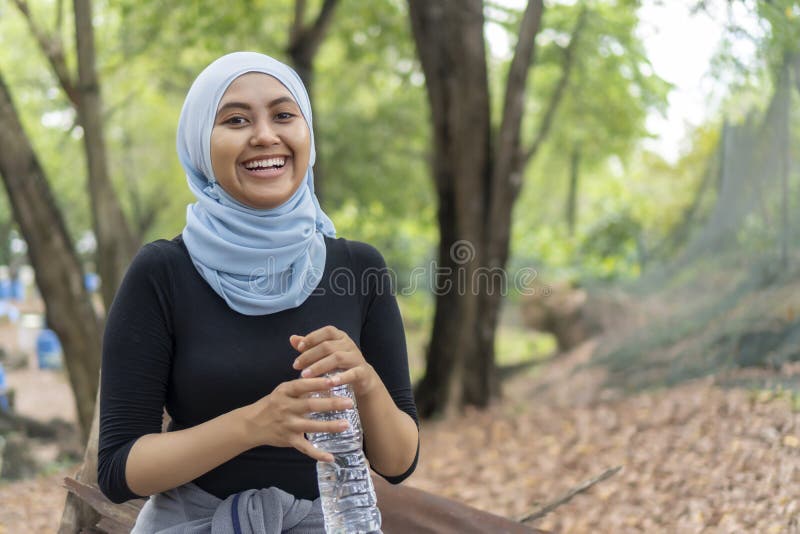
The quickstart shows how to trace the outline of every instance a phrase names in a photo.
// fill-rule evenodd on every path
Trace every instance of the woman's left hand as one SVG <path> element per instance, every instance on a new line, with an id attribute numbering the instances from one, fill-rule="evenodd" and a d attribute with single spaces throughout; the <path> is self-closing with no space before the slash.
<path id="1" fill-rule="evenodd" d="M 293 367 L 298 370 L 302 370 L 301 377 L 306 378 L 318 377 L 335 370 L 341 370 L 341 372 L 331 377 L 335 384 L 351 383 L 357 397 L 362 397 L 368 394 L 380 383 L 380 379 L 373 367 L 367 363 L 359 348 L 347 333 L 329 325 L 314 331 L 304 336 L 294 335 L 290 337 L 290 345 L 301 353 L 293 363 Z"/>

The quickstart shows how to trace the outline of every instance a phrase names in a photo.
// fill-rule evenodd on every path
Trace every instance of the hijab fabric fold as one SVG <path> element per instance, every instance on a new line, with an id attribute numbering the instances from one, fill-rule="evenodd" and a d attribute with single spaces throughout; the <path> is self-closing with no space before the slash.
<path id="1" fill-rule="evenodd" d="M 301 79 L 290 67 L 268 56 L 252 52 L 237 52 L 220 57 L 202 71 L 189 90 L 180 115 L 177 136 L 177 148 L 179 159 L 185 171 L 190 189 L 198 201 L 188 206 L 186 226 L 181 235 L 197 270 L 210 286 L 233 310 L 246 315 L 265 315 L 300 306 L 319 284 L 324 270 L 326 255 L 324 236 L 335 237 L 335 227 L 321 208 L 314 192 L 313 169 L 315 151 L 310 100 Z M 310 131 L 310 158 L 304 181 L 285 203 L 275 208 L 264 210 L 248 207 L 233 198 L 218 184 L 211 165 L 210 140 L 218 105 L 228 86 L 238 77 L 251 71 L 273 76 L 287 88 L 298 105 Z"/>

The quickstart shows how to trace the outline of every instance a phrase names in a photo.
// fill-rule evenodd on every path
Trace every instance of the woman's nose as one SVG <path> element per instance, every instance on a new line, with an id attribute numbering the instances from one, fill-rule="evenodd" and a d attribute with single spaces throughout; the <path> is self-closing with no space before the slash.
<path id="1" fill-rule="evenodd" d="M 253 134 L 250 140 L 250 144 L 253 146 L 267 146 L 279 143 L 278 135 L 267 121 L 259 121 L 254 124 Z"/>

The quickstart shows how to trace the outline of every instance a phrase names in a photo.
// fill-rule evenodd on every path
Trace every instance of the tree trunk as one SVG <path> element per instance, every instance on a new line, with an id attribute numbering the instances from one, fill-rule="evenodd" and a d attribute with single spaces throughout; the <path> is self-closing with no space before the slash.
<path id="1" fill-rule="evenodd" d="M 314 84 L 314 78 L 313 61 L 328 30 L 339 0 L 325 0 L 318 14 L 313 23 L 306 25 L 304 21 L 306 13 L 306 0 L 295 0 L 295 10 L 294 21 L 290 35 L 287 50 L 294 68 L 303 81 L 312 103 L 313 102 Z M 321 203 L 324 196 L 324 167 L 319 148 L 319 139 L 315 139 L 316 149 L 316 159 L 314 167 L 314 179 L 315 193 Z M 313 119 L 318 132 L 319 130 L 319 115 Z"/>
<path id="2" fill-rule="evenodd" d="M 790 212 L 789 201 L 790 197 L 789 180 L 791 169 L 791 145 L 790 141 L 791 135 L 791 107 L 792 95 L 791 88 L 792 84 L 790 66 L 792 62 L 788 53 L 784 59 L 780 83 L 784 86 L 783 95 L 780 106 L 782 111 L 778 114 L 779 124 L 776 134 L 778 138 L 777 146 L 779 163 L 781 187 L 781 227 L 780 236 L 781 248 L 780 252 L 782 269 L 787 270 L 789 265 L 790 222 Z"/>
<path id="3" fill-rule="evenodd" d="M 476 331 L 478 296 L 471 288 L 472 275 L 482 260 L 484 223 L 489 208 L 485 187 L 490 168 L 489 100 L 482 27 L 483 19 L 481 2 L 476 0 L 462 2 L 409 0 L 412 27 L 425 76 L 434 128 L 434 177 L 439 198 L 438 215 L 440 230 L 439 259 L 435 285 L 436 309 L 427 360 L 426 374 L 417 391 L 417 407 L 424 417 L 446 408 L 463 404 L 465 400 L 466 362 L 475 360 L 479 345 Z"/>
<path id="4" fill-rule="evenodd" d="M 570 160 L 570 175 L 566 213 L 566 217 L 569 235 L 573 237 L 576 225 L 577 203 L 577 193 L 579 177 L 579 171 L 581 155 L 580 145 L 576 143 L 573 148 Z"/>
<path id="5" fill-rule="evenodd" d="M 427 359 L 426 374 L 416 390 L 417 409 L 424 418 L 464 405 L 485 406 L 499 391 L 494 359 L 494 339 L 502 298 L 507 282 L 504 268 L 508 258 L 512 207 L 521 187 L 521 168 L 524 161 L 520 148 L 520 127 L 526 81 L 543 6 L 541 1 L 531 1 L 525 12 L 507 83 L 503 116 L 496 140 L 492 139 L 489 91 L 483 31 L 483 3 L 479 0 L 408 0 L 411 25 L 426 82 L 433 125 L 433 172 L 438 198 L 438 217 L 440 236 L 437 272 L 433 273 L 436 308 Z"/>
<path id="6" fill-rule="evenodd" d="M 84 285 L 81 266 L 44 174 L 29 140 L 25 134 L 4 81 L 0 74 L 0 171 L 16 221 L 28 245 L 28 253 L 35 271 L 36 281 L 46 305 L 48 325 L 57 333 L 63 346 L 65 363 L 76 402 L 79 422 L 85 439 L 90 429 L 99 377 L 101 328 Z"/>
<path id="7" fill-rule="evenodd" d="M 78 59 L 78 104 L 77 109 L 80 123 L 83 128 L 83 138 L 87 162 L 93 226 L 97 242 L 97 264 L 102 283 L 101 289 L 105 308 L 109 308 L 137 246 L 132 235 L 110 180 L 103 131 L 101 94 L 96 72 L 91 0 L 74 0 L 76 44 Z"/>

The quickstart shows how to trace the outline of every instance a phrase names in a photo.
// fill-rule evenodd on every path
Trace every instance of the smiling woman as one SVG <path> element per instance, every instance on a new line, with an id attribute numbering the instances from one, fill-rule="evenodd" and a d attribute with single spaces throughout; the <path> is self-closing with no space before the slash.
<path id="1" fill-rule="evenodd" d="M 234 80 L 223 95 L 211 135 L 211 159 L 213 172 L 222 188 L 235 199 L 251 208 L 264 209 L 275 208 L 287 201 L 304 181 L 310 153 L 310 132 L 301 111 L 286 87 L 273 77 L 262 73 L 247 73 Z"/>
<path id="2" fill-rule="evenodd" d="M 310 398 L 311 393 L 327 393 L 334 385 L 349 384 L 354 392 L 362 424 L 365 448 L 372 470 L 396 484 L 414 471 L 418 452 L 417 416 L 411 390 L 403 325 L 384 259 L 372 246 L 338 237 L 314 194 L 313 169 L 315 154 L 311 105 L 301 80 L 290 67 L 261 54 L 240 52 L 218 58 L 199 75 L 188 92 L 179 120 L 177 150 L 196 202 L 188 206 L 186 227 L 180 236 L 147 244 L 134 259 L 109 311 L 103 345 L 98 481 L 103 492 L 115 503 L 150 495 L 137 520 L 133 533 L 169 531 L 214 532 L 322 532 L 322 512 L 315 461 L 333 462 L 332 454 L 316 448 L 306 439 L 306 433 L 343 432 L 348 424 L 335 417 L 328 421 L 311 420 L 310 413 L 349 410 L 352 401 L 339 397 Z M 357 282 L 346 294 L 336 291 L 331 278 L 345 269 Z M 167 432 L 161 432 L 163 410 L 172 418 Z"/>

